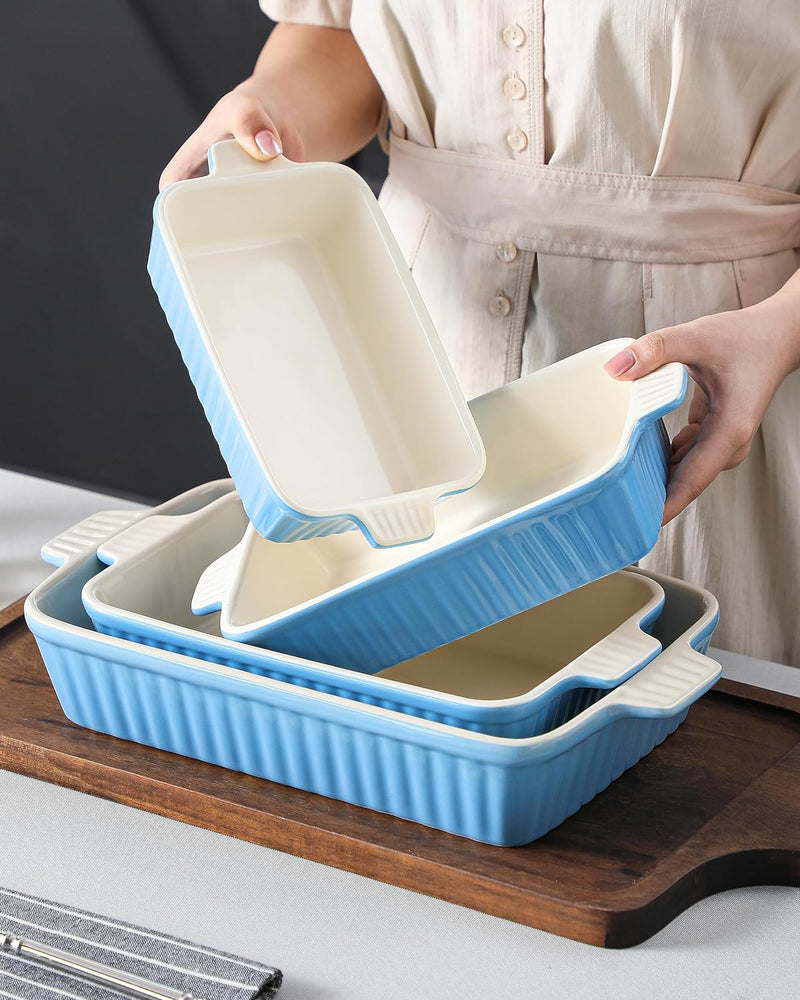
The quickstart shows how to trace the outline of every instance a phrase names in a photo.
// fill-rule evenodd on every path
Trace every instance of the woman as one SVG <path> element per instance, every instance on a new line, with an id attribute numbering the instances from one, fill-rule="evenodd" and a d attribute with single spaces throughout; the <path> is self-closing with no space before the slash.
<path id="1" fill-rule="evenodd" d="M 671 477 L 661 539 L 644 564 L 708 586 L 719 595 L 724 617 L 716 640 L 721 646 L 777 661 L 800 664 L 800 630 L 793 589 L 800 576 L 800 532 L 796 497 L 800 477 L 800 258 L 800 162 L 800 24 L 795 1 L 750 2 L 569 0 L 563 3 L 506 3 L 437 4 L 418 0 L 261 0 L 263 9 L 278 22 L 251 77 L 220 102 L 165 169 L 162 184 L 202 172 L 209 143 L 231 134 L 256 158 L 343 159 L 390 125 L 390 173 L 380 198 L 468 396 L 475 395 L 597 343 L 619 336 L 640 338 L 607 365 L 613 376 L 632 380 L 673 359 L 686 364 L 696 384 L 693 397 L 675 417 Z"/>

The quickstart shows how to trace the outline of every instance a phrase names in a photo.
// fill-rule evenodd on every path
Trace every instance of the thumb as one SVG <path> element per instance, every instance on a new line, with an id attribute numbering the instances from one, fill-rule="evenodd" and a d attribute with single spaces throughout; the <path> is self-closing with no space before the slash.
<path id="1" fill-rule="evenodd" d="M 259 100 L 251 98 L 240 98 L 234 110 L 235 112 L 229 125 L 230 132 L 242 148 L 255 159 L 264 161 L 282 154 L 283 149 L 279 131 Z"/>
<path id="2" fill-rule="evenodd" d="M 255 159 L 263 161 L 271 159 L 283 152 L 279 131 L 260 102 L 251 98 L 243 98 L 234 91 L 221 100 L 201 125 L 179 149 L 162 173 L 159 184 L 159 190 L 176 181 L 200 175 L 207 172 L 207 155 L 210 145 L 217 141 L 233 136 L 242 148 Z"/>
<path id="3" fill-rule="evenodd" d="M 283 152 L 282 143 L 276 127 L 269 121 L 259 123 L 255 130 L 251 129 L 233 132 L 234 137 L 241 147 L 254 158 L 260 160 L 266 160 L 274 158 Z"/>
<path id="4" fill-rule="evenodd" d="M 277 129 L 263 128 L 256 133 L 252 140 L 261 155 L 257 158 L 262 158 L 270 159 L 282 154 L 283 150 L 281 140 Z M 250 137 L 242 137 L 236 136 L 237 139 L 251 155 L 255 155 L 248 146 L 247 139 Z"/>
<path id="5" fill-rule="evenodd" d="M 644 335 L 614 356 L 604 366 L 605 370 L 614 377 L 626 380 L 637 379 L 653 371 L 670 362 L 679 361 L 685 363 L 690 362 L 693 353 L 690 334 L 685 325 L 666 328 Z"/>

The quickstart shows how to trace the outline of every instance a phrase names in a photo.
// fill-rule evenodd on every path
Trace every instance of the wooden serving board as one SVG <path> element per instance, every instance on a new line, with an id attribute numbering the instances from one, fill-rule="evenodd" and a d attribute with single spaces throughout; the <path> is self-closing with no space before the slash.
<path id="1" fill-rule="evenodd" d="M 399 819 L 76 727 L 64 718 L 19 603 L 0 613 L 0 767 L 337 867 L 581 941 L 608 947 L 628 947 L 648 938 L 695 901 L 724 889 L 757 884 L 800 885 L 800 700 L 723 680 L 692 709 L 686 722 L 669 739 L 556 830 L 524 848 L 502 848 L 483 845 Z"/>

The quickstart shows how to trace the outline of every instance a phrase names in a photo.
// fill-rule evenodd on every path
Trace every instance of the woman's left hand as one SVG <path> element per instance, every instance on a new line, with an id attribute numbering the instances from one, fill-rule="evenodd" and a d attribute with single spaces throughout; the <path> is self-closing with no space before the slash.
<path id="1" fill-rule="evenodd" d="M 776 294 L 755 305 L 739 310 L 706 316 L 684 324 L 649 333 L 611 359 L 605 367 L 610 374 L 625 381 L 639 378 L 670 362 L 684 362 L 695 384 L 687 425 L 672 439 L 671 464 L 663 523 L 667 523 L 694 501 L 723 470 L 733 469 L 745 459 L 769 403 L 784 378 L 800 366 L 800 272 Z"/>

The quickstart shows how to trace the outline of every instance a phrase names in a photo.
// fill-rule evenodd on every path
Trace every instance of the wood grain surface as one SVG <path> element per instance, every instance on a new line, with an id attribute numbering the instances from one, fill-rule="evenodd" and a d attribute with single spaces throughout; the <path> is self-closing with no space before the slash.
<path id="1" fill-rule="evenodd" d="M 755 884 L 800 884 L 800 699 L 723 680 L 691 709 L 688 720 L 662 745 L 549 835 L 523 848 L 501 848 L 480 844 L 396 818 L 76 727 L 63 716 L 33 638 L 24 623 L 21 602 L 0 613 L 0 767 L 360 874 L 581 941 L 608 947 L 628 947 L 648 938 L 695 901 L 724 889 Z"/>

